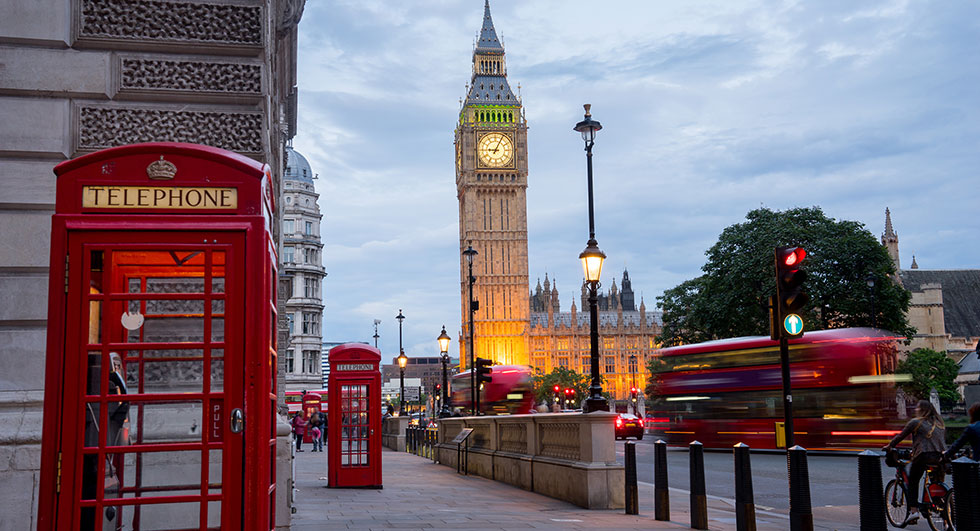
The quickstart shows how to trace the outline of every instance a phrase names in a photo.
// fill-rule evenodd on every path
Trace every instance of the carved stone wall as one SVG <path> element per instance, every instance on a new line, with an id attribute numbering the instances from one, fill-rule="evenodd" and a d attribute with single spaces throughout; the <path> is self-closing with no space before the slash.
<path id="1" fill-rule="evenodd" d="M 89 151 L 129 144 L 145 142 L 186 142 L 203 144 L 243 153 L 260 153 L 264 151 L 262 140 L 263 116 L 261 112 L 216 112 L 114 107 L 98 107 L 80 106 L 78 110 L 78 151 Z"/>
<path id="2" fill-rule="evenodd" d="M 524 454 L 528 453 L 527 440 L 527 424 L 499 424 L 499 425 L 500 450 L 503 451 Z"/>
<path id="3" fill-rule="evenodd" d="M 262 89 L 262 72 L 261 65 L 257 64 L 199 61 L 163 60 L 136 58 L 123 58 L 121 62 L 120 75 L 120 89 L 136 91 L 144 90 L 171 91 L 183 93 L 208 92 L 238 94 L 260 94 Z"/>
<path id="4" fill-rule="evenodd" d="M 262 8 L 257 6 L 230 5 L 154 0 L 81 0 L 81 14 L 79 24 L 79 38 L 88 38 L 182 42 L 192 42 L 217 44 L 262 46 Z"/>
<path id="5" fill-rule="evenodd" d="M 579 423 L 559 423 L 543 424 L 539 426 L 540 432 L 540 455 L 562 459 L 577 460 L 581 458 L 580 446 Z"/>

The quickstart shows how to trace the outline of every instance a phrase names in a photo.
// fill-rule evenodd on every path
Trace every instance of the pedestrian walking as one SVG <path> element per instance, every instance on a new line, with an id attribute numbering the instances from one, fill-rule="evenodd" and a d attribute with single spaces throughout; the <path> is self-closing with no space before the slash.
<path id="1" fill-rule="evenodd" d="M 292 429 L 295 440 L 297 452 L 303 452 L 302 445 L 306 432 L 307 426 L 307 421 L 302 416 L 302 412 L 297 412 L 291 421 Z"/>

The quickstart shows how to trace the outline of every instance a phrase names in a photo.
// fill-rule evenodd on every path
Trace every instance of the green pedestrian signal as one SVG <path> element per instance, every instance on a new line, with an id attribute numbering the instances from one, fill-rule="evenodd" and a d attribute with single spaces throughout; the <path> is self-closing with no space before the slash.
<path id="1" fill-rule="evenodd" d="M 798 314 L 790 314 L 784 318 L 783 325 L 787 333 L 792 336 L 796 336 L 802 333 L 803 329 L 803 320 Z"/>

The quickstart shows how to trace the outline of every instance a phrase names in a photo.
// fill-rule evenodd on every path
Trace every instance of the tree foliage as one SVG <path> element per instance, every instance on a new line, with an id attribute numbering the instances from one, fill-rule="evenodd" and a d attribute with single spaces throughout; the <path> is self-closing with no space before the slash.
<path id="1" fill-rule="evenodd" d="M 661 381 L 661 375 L 664 371 L 666 366 L 660 356 L 654 355 L 649 358 L 646 368 L 648 376 L 644 390 L 644 393 L 648 400 L 655 402 L 659 401 Z"/>
<path id="2" fill-rule="evenodd" d="M 568 369 L 563 367 L 557 367 L 552 372 L 547 374 L 535 375 L 533 379 L 534 385 L 534 391 L 537 403 L 544 402 L 550 405 L 553 401 L 554 395 L 554 386 L 559 385 L 561 389 L 570 388 L 575 390 L 576 394 L 576 400 L 579 401 L 588 396 L 588 390 L 590 383 L 590 377 Z"/>
<path id="3" fill-rule="evenodd" d="M 887 251 L 860 222 L 829 219 L 818 207 L 796 208 L 781 212 L 761 208 L 748 212 L 745 222 L 726 227 L 713 246 L 706 251 L 707 260 L 702 269 L 704 274 L 666 291 L 657 301 L 663 312 L 663 331 L 659 339 L 665 345 L 699 342 L 722 338 L 769 334 L 768 297 L 775 293 L 774 248 L 781 245 L 803 246 L 808 254 L 803 266 L 808 276 L 804 287 L 811 300 L 803 316 L 808 330 L 872 325 L 871 309 L 873 296 L 877 326 L 909 338 L 916 332 L 909 325 L 905 316 L 910 302 L 910 293 L 891 279 L 896 270 Z M 866 285 L 869 275 L 876 281 L 873 290 Z"/>
<path id="4" fill-rule="evenodd" d="M 901 383 L 900 386 L 907 395 L 917 400 L 929 400 L 931 388 L 936 388 L 941 402 L 945 408 L 951 407 L 960 400 L 958 388 L 954 381 L 958 373 L 959 368 L 957 364 L 944 353 L 938 352 L 930 349 L 920 348 L 909 353 L 907 357 L 899 362 L 896 368 L 896 374 L 907 374 L 911 376 L 911 381 Z"/>

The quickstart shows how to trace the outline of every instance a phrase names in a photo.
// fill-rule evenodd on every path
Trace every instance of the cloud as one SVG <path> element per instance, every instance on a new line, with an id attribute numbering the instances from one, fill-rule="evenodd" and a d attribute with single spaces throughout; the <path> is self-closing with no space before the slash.
<path id="1" fill-rule="evenodd" d="M 509 83 L 521 92 L 529 124 L 528 242 L 531 286 L 546 273 L 557 280 L 563 309 L 579 296 L 581 270 L 577 257 L 588 237 L 583 141 L 572 129 L 588 102 L 603 126 L 594 149 L 596 231 L 599 245 L 609 255 L 603 281 L 607 288 L 628 266 L 634 286 L 651 309 L 657 294 L 699 274 L 705 253 L 726 226 L 742 221 L 749 209 L 820 205 L 829 216 L 860 221 L 876 234 L 882 231 L 884 207 L 891 207 L 906 267 L 914 253 L 921 267 L 979 267 L 980 249 L 970 244 L 980 230 L 975 191 L 980 183 L 980 119 L 975 92 L 980 76 L 976 55 L 980 4 L 880 0 L 860 3 L 749 1 L 651 2 L 636 0 L 599 5 L 582 0 L 492 1 L 495 26 L 506 44 Z M 317 171 L 327 268 L 325 340 L 371 340 L 374 318 L 383 319 L 381 344 L 386 355 L 397 351 L 397 310 L 405 310 L 405 342 L 416 354 L 434 354 L 436 336 L 444 323 L 456 343 L 462 311 L 453 136 L 465 83 L 469 81 L 473 40 L 482 20 L 482 6 L 472 1 L 401 2 L 348 0 L 309 3 L 299 28 L 299 133 L 293 143 Z"/>

